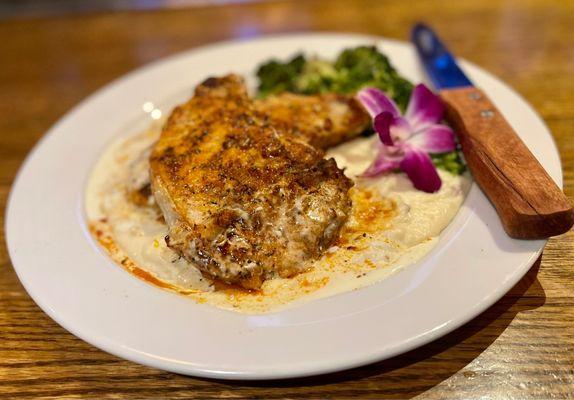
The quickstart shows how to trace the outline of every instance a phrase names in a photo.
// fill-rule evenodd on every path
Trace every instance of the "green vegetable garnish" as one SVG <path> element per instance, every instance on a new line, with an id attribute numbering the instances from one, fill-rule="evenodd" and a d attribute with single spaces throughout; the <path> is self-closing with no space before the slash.
<path id="1" fill-rule="evenodd" d="M 296 92 L 294 81 L 301 75 L 303 68 L 307 61 L 304 56 L 298 55 L 288 62 L 286 63 L 282 63 L 275 60 L 270 61 L 260 66 L 257 72 L 259 80 L 258 93 L 258 97 L 262 97 L 287 91 L 290 92 Z"/>
<path id="2" fill-rule="evenodd" d="M 316 58 L 307 59 L 302 55 L 298 55 L 286 63 L 273 60 L 262 65 L 257 72 L 259 80 L 258 97 L 264 97 L 286 91 L 303 94 L 314 94 L 331 92 L 345 94 L 354 93 L 366 86 L 375 87 L 385 91 L 404 111 L 414 85 L 402 77 L 398 73 L 391 65 L 387 57 L 381 53 L 374 47 L 361 46 L 353 49 L 344 50 L 334 62 L 324 60 Z"/>
<path id="3" fill-rule="evenodd" d="M 358 47 L 354 49 L 347 49 L 340 54 L 335 63 L 335 67 L 339 73 L 339 78 L 332 90 L 341 93 L 354 93 L 366 86 L 375 87 L 381 90 L 394 100 L 401 110 L 405 110 L 413 88 L 413 84 L 399 75 L 397 71 L 392 67 L 387 57 L 381 53 L 374 47 Z"/>
<path id="4" fill-rule="evenodd" d="M 447 171 L 454 175 L 461 175 L 466 171 L 466 167 L 464 162 L 460 154 L 460 150 L 457 150 L 450 152 L 438 154 L 430 154 L 431 159 L 436 167 Z"/>

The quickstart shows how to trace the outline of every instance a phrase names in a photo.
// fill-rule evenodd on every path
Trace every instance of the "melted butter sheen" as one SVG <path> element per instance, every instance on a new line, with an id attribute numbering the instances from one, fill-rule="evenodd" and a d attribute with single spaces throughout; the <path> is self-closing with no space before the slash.
<path id="1" fill-rule="evenodd" d="M 305 302 L 370 285 L 419 260 L 433 248 L 441 231 L 448 225 L 462 204 L 468 187 L 468 179 L 440 171 L 443 185 L 439 192 L 431 194 L 416 191 L 404 174 L 394 174 L 373 179 L 356 178 L 369 164 L 374 156 L 372 142 L 376 138 L 360 138 L 333 149 L 328 153 L 355 183 L 350 192 L 353 203 L 353 210 L 336 244 L 327 251 L 322 258 L 308 265 L 306 271 L 292 278 L 278 278 L 266 281 L 258 292 L 216 283 L 202 276 L 200 272 L 166 246 L 164 238 L 168 230 L 156 207 L 137 206 L 128 200 L 127 187 L 130 177 L 130 166 L 157 138 L 159 130 L 157 125 L 148 131 L 130 138 L 118 140 L 109 147 L 97 164 L 88 185 L 86 196 L 86 209 L 92 234 L 113 260 L 139 278 L 159 287 L 177 292 L 202 303 L 246 313 L 261 313 L 275 311 Z"/>

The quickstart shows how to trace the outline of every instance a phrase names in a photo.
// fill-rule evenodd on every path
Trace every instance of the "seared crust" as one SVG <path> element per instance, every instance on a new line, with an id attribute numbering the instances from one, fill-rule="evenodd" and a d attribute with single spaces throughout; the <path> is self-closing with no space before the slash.
<path id="1" fill-rule="evenodd" d="M 233 74 L 222 78 L 210 78 L 197 87 L 193 98 L 173 111 L 164 127 L 160 138 L 154 147 L 150 159 L 152 190 L 169 226 L 168 245 L 209 275 L 230 283 L 237 283 L 247 288 L 258 288 L 265 279 L 276 275 L 287 277 L 299 272 L 307 261 L 318 257 L 334 240 L 352 205 L 347 192 L 352 184 L 337 167 L 333 159 L 325 160 L 321 151 L 285 133 L 287 129 L 278 124 L 272 125 L 269 119 L 254 109 L 253 103 L 248 97 L 242 79 Z"/>
<path id="2" fill-rule="evenodd" d="M 357 100 L 350 96 L 331 93 L 313 96 L 298 95 L 290 93 L 286 93 L 255 101 L 255 108 L 269 117 L 273 124 L 277 125 L 281 124 L 295 136 L 305 141 L 314 147 L 325 150 L 356 137 L 366 130 L 370 124 L 370 117 Z"/>
<path id="3" fill-rule="evenodd" d="M 268 123 L 316 148 L 324 150 L 354 138 L 362 133 L 370 124 L 370 118 L 365 110 L 352 96 L 333 94 L 325 94 L 312 96 L 284 93 L 253 101 L 255 110 L 264 115 Z M 149 152 L 145 152 L 132 166 L 133 173 L 129 189 L 129 196 L 134 203 L 141 206 L 154 204 L 149 182 Z"/>

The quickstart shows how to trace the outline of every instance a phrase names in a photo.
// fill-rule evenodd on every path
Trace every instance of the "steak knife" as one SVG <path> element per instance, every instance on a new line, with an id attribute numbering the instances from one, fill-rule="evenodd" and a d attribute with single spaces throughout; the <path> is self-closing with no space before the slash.
<path id="1" fill-rule="evenodd" d="M 574 223 L 574 211 L 569 200 L 544 169 L 496 107 L 482 90 L 474 86 L 459 67 L 454 58 L 434 32 L 425 24 L 416 24 L 412 31 L 412 41 L 415 45 L 422 64 L 445 105 L 447 120 L 457 133 L 467 164 L 474 178 L 483 191 L 494 205 L 508 235 L 520 239 L 540 239 L 561 234 L 568 231 Z"/>

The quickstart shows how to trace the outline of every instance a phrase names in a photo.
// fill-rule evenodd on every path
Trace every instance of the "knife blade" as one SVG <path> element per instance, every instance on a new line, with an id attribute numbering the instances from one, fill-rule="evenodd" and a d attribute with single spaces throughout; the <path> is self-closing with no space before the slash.
<path id="1" fill-rule="evenodd" d="M 446 111 L 446 118 L 456 132 L 469 169 L 475 180 L 495 207 L 506 231 L 509 236 L 520 239 L 539 239 L 557 235 L 568 231 L 574 223 L 574 211 L 569 200 L 544 169 L 486 94 L 472 83 L 457 64 L 455 59 L 432 29 L 423 24 L 418 24 L 413 27 L 411 37 L 423 66 L 445 105 Z"/>

